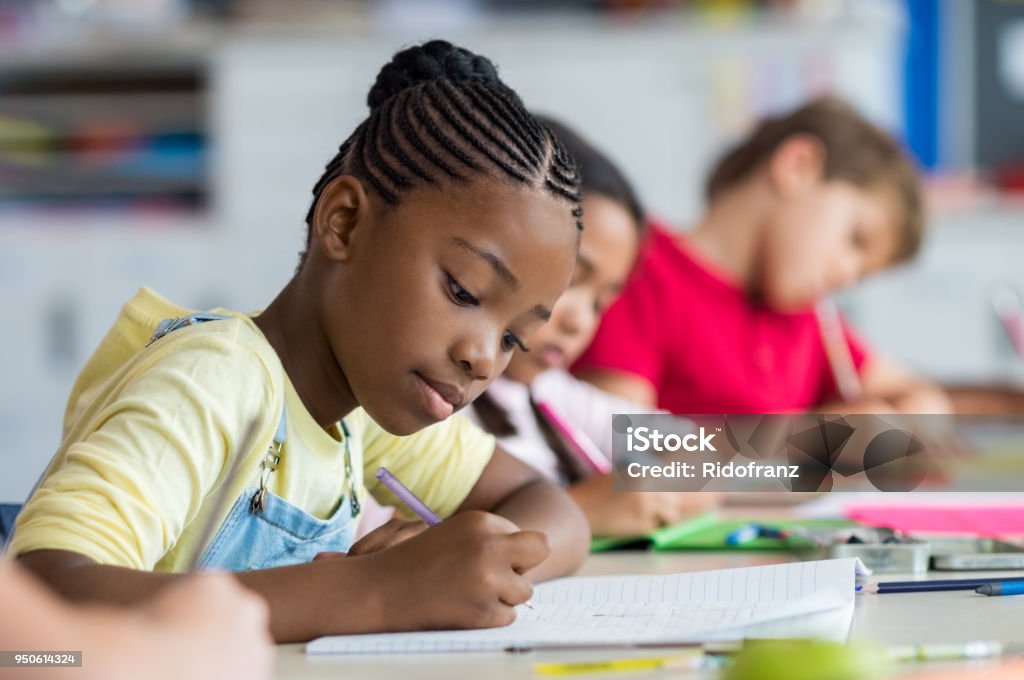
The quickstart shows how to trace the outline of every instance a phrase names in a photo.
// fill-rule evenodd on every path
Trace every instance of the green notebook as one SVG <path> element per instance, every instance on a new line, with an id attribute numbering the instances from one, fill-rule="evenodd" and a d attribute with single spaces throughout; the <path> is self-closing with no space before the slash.
<path id="1" fill-rule="evenodd" d="M 809 530 L 824 530 L 849 528 L 859 526 L 856 522 L 842 519 L 768 519 L 760 518 L 720 519 L 712 512 L 679 524 L 659 529 L 642 536 L 622 537 L 597 537 L 592 540 L 591 552 L 631 549 L 650 549 L 660 551 L 685 550 L 803 550 L 813 548 L 813 543 L 806 537 L 794 536 L 788 540 L 758 538 L 736 546 L 729 546 L 726 539 L 733 532 L 749 524 L 756 524 L 783 529 L 803 528 Z"/>

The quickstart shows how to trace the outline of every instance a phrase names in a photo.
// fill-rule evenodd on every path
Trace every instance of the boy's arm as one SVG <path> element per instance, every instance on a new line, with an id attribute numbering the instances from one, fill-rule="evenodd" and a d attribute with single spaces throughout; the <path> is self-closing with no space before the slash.
<path id="1" fill-rule="evenodd" d="M 949 414 L 953 412 L 952 403 L 947 395 L 938 386 L 927 380 L 916 375 L 891 359 L 876 353 L 868 357 L 861 371 L 865 400 L 881 400 L 887 403 L 897 412 L 911 414 Z"/>
<path id="2" fill-rule="evenodd" d="M 528 572 L 531 580 L 538 581 L 569 574 L 579 567 L 589 552 L 590 538 L 589 526 L 583 513 L 564 490 L 544 479 L 540 473 L 496 446 L 490 461 L 468 496 L 457 511 L 484 510 L 505 517 L 522 529 L 541 532 L 547 536 L 551 551 L 548 558 Z"/>

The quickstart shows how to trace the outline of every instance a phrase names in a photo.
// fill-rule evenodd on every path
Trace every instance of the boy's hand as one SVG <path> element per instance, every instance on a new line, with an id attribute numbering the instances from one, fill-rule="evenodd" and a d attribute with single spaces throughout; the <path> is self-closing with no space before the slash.
<path id="1" fill-rule="evenodd" d="M 623 536 L 642 535 L 660 527 L 675 524 L 717 506 L 721 500 L 721 494 L 710 492 L 619 492 L 613 491 L 611 474 L 591 477 L 570 487 L 569 493 L 585 513 L 595 536 Z"/>
<path id="2" fill-rule="evenodd" d="M 454 516 L 389 548 L 363 557 L 369 578 L 375 579 L 377 583 L 366 587 L 379 589 L 383 630 L 409 630 L 494 627 L 508 625 L 515 620 L 515 606 L 529 600 L 532 594 L 532 583 L 523 574 L 547 558 L 549 551 L 546 535 L 537 532 L 520 530 L 510 521 L 496 515 L 479 511 L 468 511 Z"/>

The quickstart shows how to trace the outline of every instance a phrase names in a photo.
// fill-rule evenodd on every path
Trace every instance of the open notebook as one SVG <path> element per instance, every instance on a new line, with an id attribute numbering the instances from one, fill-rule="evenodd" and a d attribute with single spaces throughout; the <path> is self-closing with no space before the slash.
<path id="1" fill-rule="evenodd" d="M 855 577 L 859 561 L 853 559 L 840 559 L 667 575 L 581 577 L 564 578 L 536 586 L 531 608 L 517 607 L 517 620 L 508 627 L 478 630 L 333 636 L 316 639 L 306 646 L 307 654 L 365 654 L 492 651 L 569 646 L 587 647 L 670 644 L 747 638 L 813 637 L 844 641 L 853 618 Z"/>

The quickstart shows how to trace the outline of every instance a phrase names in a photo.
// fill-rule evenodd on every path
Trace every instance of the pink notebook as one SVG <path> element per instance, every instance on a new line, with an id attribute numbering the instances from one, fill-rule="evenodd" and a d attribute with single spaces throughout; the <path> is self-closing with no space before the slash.
<path id="1" fill-rule="evenodd" d="M 1011 505 L 972 506 L 962 507 L 892 505 L 848 506 L 845 511 L 848 518 L 873 526 L 885 527 L 908 533 L 935 533 L 979 536 L 997 538 L 1011 538 L 1024 537 L 1024 504 Z"/>

